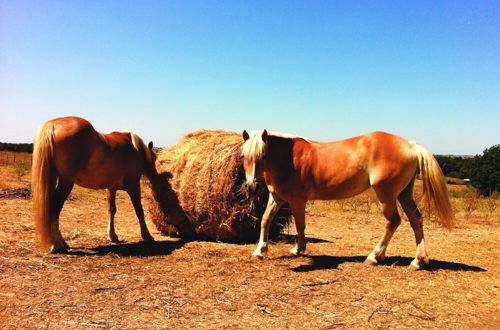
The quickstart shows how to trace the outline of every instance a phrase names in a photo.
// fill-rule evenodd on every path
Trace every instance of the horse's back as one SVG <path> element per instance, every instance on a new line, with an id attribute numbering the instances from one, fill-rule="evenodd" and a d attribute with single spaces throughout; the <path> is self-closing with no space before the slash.
<path id="1" fill-rule="evenodd" d="M 407 140 L 399 136 L 383 132 L 373 132 L 368 134 L 331 142 L 311 142 L 301 139 L 296 139 L 294 149 L 295 168 L 299 170 L 302 182 L 307 182 L 306 189 L 311 191 L 310 195 L 316 199 L 333 199 L 350 197 L 360 193 L 372 186 L 385 182 L 404 181 L 404 185 L 414 175 L 417 164 L 416 156 Z"/>
<path id="2" fill-rule="evenodd" d="M 125 166 L 130 167 L 131 164 L 140 160 L 140 154 L 138 148 L 134 144 L 133 138 L 131 132 L 112 132 L 107 134 L 102 134 L 103 137 L 109 149 L 109 156 L 112 161 L 118 164 L 121 164 Z"/>
<path id="3" fill-rule="evenodd" d="M 369 188 L 369 177 L 363 166 L 360 165 L 358 143 L 358 138 L 351 138 L 342 141 L 326 142 L 311 142 L 301 139 L 296 139 L 294 145 L 294 165 L 296 172 L 304 186 L 302 190 L 306 191 L 309 199 L 334 199 L 347 198 L 356 195 Z"/>
<path id="4" fill-rule="evenodd" d="M 59 176 L 69 178 L 73 177 L 76 172 L 80 171 L 86 167 L 89 159 L 96 150 L 99 138 L 97 133 L 90 122 L 82 118 L 76 117 L 64 117 L 53 119 L 45 123 L 45 127 L 52 130 L 53 134 L 53 159 L 55 168 Z"/>
<path id="5" fill-rule="evenodd" d="M 77 117 L 62 117 L 60 118 L 56 118 L 46 122 L 46 126 L 50 125 L 53 129 L 55 142 L 57 143 L 62 142 L 73 139 L 80 139 L 86 135 L 95 135 L 95 131 L 91 123 L 83 118 Z"/>
<path id="6" fill-rule="evenodd" d="M 53 154 L 55 167 L 59 176 L 76 183 L 84 187 L 97 189 L 122 186 L 127 178 L 137 179 L 141 173 L 141 164 L 132 142 L 130 132 L 114 132 L 107 134 L 103 134 L 95 130 L 90 122 L 82 118 L 76 117 L 63 117 L 48 121 L 45 125 L 51 126 L 53 130 L 54 142 Z"/>

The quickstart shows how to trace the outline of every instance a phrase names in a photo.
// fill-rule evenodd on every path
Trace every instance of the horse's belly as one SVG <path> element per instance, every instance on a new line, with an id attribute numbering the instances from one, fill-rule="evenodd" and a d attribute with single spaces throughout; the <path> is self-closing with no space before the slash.
<path id="1" fill-rule="evenodd" d="M 368 175 L 361 174 L 352 177 L 348 179 L 340 181 L 335 181 L 333 180 L 324 182 L 323 184 L 318 184 L 313 187 L 310 192 L 310 199 L 323 200 L 329 200 L 349 198 L 357 195 L 367 190 L 370 186 L 369 179 Z"/>
<path id="2" fill-rule="evenodd" d="M 81 172 L 77 173 L 74 179 L 74 183 L 82 187 L 90 189 L 107 189 L 120 188 L 123 184 L 123 178 L 107 173 L 107 175 L 100 175 L 96 173 L 89 175 L 85 172 Z"/>

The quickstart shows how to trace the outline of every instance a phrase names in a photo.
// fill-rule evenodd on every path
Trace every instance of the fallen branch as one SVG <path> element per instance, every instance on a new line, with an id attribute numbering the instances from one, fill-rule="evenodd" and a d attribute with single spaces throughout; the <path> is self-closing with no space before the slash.
<path id="1" fill-rule="evenodd" d="M 384 314 L 390 313 L 388 311 L 384 310 L 385 309 L 378 307 L 380 308 L 375 309 L 369 316 L 367 320 L 367 322 L 370 322 L 375 313 Z"/>
<path id="2" fill-rule="evenodd" d="M 111 326 L 112 325 L 107 322 L 101 322 L 95 321 L 87 322 L 83 322 L 67 321 L 67 323 L 77 325 L 87 326 L 94 327 L 106 328 Z M 104 323 L 106 324 L 103 324 Z"/>
<path id="3" fill-rule="evenodd" d="M 415 317 L 416 317 L 420 319 L 432 321 L 435 321 L 435 317 L 431 315 L 431 314 L 424 310 L 420 307 L 414 303 L 413 302 L 409 304 L 415 308 L 415 309 L 421 313 L 425 314 L 423 315 L 419 315 L 411 313 L 408 314 Z"/>
<path id="4" fill-rule="evenodd" d="M 124 288 L 124 286 L 119 286 L 121 287 L 102 287 L 96 288 L 93 290 L 97 291 L 112 290 L 119 290 Z"/>
<path id="5" fill-rule="evenodd" d="M 267 314 L 268 314 L 275 317 L 279 317 L 279 315 L 273 313 L 268 310 L 266 306 L 260 304 L 256 304 L 256 305 L 262 313 Z"/>
<path id="6" fill-rule="evenodd" d="M 311 287 L 315 286 L 319 286 L 331 284 L 337 282 L 337 280 L 329 280 L 331 281 L 327 281 L 312 283 L 305 283 L 301 285 L 303 286 Z"/>

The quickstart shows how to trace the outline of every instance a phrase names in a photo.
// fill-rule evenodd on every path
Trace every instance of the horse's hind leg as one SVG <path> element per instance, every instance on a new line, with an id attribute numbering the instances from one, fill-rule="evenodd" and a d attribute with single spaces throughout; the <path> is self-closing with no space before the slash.
<path id="1" fill-rule="evenodd" d="M 135 184 L 131 188 L 127 190 L 133 204 L 135 211 L 139 221 L 140 226 L 141 234 L 143 241 L 154 241 L 154 239 L 151 235 L 146 225 L 144 217 L 144 213 L 141 202 L 141 193 L 139 181 Z"/>
<path id="2" fill-rule="evenodd" d="M 422 215 L 417 206 L 413 198 L 412 193 L 413 184 L 411 184 L 400 194 L 398 198 L 404 211 L 408 217 L 413 230 L 415 235 L 416 245 L 416 258 L 411 262 L 411 266 L 417 269 L 421 269 L 423 265 L 428 264 L 429 260 L 425 246 L 424 239 L 423 224 L 422 219 Z"/>
<path id="3" fill-rule="evenodd" d="M 108 235 L 108 239 L 112 242 L 116 243 L 119 242 L 118 236 L 116 235 L 114 223 L 114 219 L 116 212 L 116 190 L 114 190 L 106 189 L 106 192 L 108 205 L 109 221 L 107 231 Z"/>
<path id="4" fill-rule="evenodd" d="M 395 198 L 388 201 L 382 202 L 382 209 L 384 216 L 387 220 L 385 233 L 382 238 L 370 254 L 365 261 L 365 263 L 375 265 L 384 259 L 387 247 L 394 233 L 400 224 L 401 223 L 401 219 L 398 213 L 396 200 Z"/>
<path id="5" fill-rule="evenodd" d="M 294 255 L 299 255 L 304 252 L 305 252 L 306 248 L 305 227 L 305 202 L 300 201 L 302 202 L 290 203 L 290 206 L 292 210 L 292 214 L 294 218 L 295 223 L 297 232 L 297 245 L 289 251 Z"/>
<path id="6" fill-rule="evenodd" d="M 54 242 L 50 249 L 52 253 L 62 252 L 66 251 L 69 247 L 63 238 L 59 228 L 59 217 L 63 206 L 73 187 L 73 182 L 59 178 L 57 186 L 54 193 L 54 201 L 51 208 L 51 231 L 54 238 Z"/>

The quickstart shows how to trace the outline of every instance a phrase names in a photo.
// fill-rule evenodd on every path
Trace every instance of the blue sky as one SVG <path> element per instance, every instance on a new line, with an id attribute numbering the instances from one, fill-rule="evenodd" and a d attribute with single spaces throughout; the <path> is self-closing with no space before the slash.
<path id="1" fill-rule="evenodd" d="M 115 1 L 42 1 L 0 0 L 0 142 L 30 142 L 39 124 L 54 117 L 76 115 L 90 120 L 98 131 L 132 130 L 161 146 L 171 145 L 186 133 L 204 128 L 238 131 L 267 128 L 275 131 L 293 133 L 319 140 L 336 140 L 377 130 L 385 130 L 419 142 L 434 153 L 449 154 L 477 154 L 500 141 L 500 1 Z"/>

